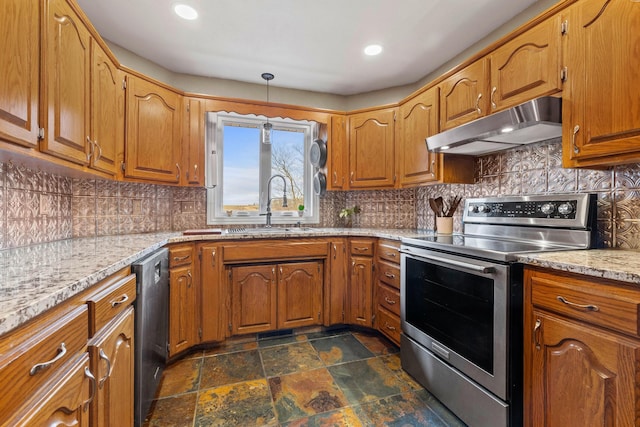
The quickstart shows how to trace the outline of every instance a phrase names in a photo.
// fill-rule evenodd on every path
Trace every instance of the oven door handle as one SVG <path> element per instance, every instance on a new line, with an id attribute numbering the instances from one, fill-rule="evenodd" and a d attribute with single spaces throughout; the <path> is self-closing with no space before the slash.
<path id="1" fill-rule="evenodd" d="M 495 272 L 495 268 L 490 266 L 482 266 L 455 260 L 420 254 L 418 257 L 447 264 L 485 274 L 489 274 Z"/>

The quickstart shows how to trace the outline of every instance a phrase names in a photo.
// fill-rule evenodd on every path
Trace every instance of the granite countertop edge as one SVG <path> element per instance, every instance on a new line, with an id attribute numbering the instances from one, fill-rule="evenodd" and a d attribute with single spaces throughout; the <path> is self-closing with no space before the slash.
<path id="1" fill-rule="evenodd" d="M 197 241 L 245 240 L 277 238 L 304 238 L 337 236 L 342 237 L 371 237 L 398 240 L 404 237 L 417 237 L 434 234 L 429 230 L 338 228 L 319 228 L 306 232 L 274 232 L 262 233 L 252 230 L 246 233 L 222 234 L 184 235 L 180 232 L 167 232 L 71 239 L 0 251 L 0 335 L 5 334 L 68 299 L 90 288 L 103 279 L 168 244 Z M 573 251 L 539 254 L 526 254 L 518 257 L 518 261 L 527 264 L 591 276 L 640 284 L 640 267 L 634 268 L 640 251 L 628 251 L 612 249 L 600 249 L 588 251 Z"/>

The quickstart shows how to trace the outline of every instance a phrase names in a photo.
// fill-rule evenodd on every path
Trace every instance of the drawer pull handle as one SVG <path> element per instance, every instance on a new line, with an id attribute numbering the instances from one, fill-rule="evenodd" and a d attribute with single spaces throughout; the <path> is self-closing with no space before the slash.
<path id="1" fill-rule="evenodd" d="M 595 311 L 593 312 L 599 311 L 599 307 L 595 305 L 589 304 L 584 304 L 586 305 L 574 303 L 567 300 L 563 297 L 561 296 L 557 296 L 557 300 L 564 304 L 576 309 L 580 309 L 588 311 Z"/>
<path id="2" fill-rule="evenodd" d="M 540 319 L 536 319 L 536 322 L 534 328 L 534 336 L 535 348 L 539 351 L 541 347 L 540 344 L 539 335 L 541 326 L 541 322 L 542 323 Z"/>
<path id="3" fill-rule="evenodd" d="M 127 294 L 123 294 L 120 298 L 119 300 L 113 301 L 111 303 L 112 307 L 115 307 L 120 305 L 128 301 L 129 298 Z"/>
<path id="4" fill-rule="evenodd" d="M 215 260 L 216 254 L 216 250 L 214 250 L 216 249 L 212 250 L 211 255 L 212 253 L 212 267 L 215 267 L 216 265 L 216 258 Z"/>
<path id="5" fill-rule="evenodd" d="M 396 328 L 392 326 L 387 323 L 385 323 L 385 328 L 389 330 L 394 331 L 396 330 Z"/>
<path id="6" fill-rule="evenodd" d="M 179 257 L 174 257 L 173 260 L 177 262 L 181 261 L 185 261 L 185 260 L 189 259 L 190 255 L 185 255 L 187 256 Z"/>
<path id="7" fill-rule="evenodd" d="M 395 258 L 396 257 L 396 253 L 388 252 L 386 252 L 385 255 L 391 257 Z"/>
<path id="8" fill-rule="evenodd" d="M 89 408 L 89 406 L 94 399 L 97 391 L 96 388 L 96 381 L 95 377 L 91 372 L 88 367 L 85 367 L 84 371 L 85 377 L 86 377 L 90 379 L 91 388 L 90 389 L 91 391 L 89 399 L 84 403 L 83 410 L 85 413 Z"/>
<path id="9" fill-rule="evenodd" d="M 103 388 L 104 384 L 111 374 L 111 364 L 110 360 L 102 348 L 101 348 L 99 352 L 99 357 L 100 359 L 105 361 L 107 367 L 105 376 L 98 382 L 98 386 L 101 390 Z"/>
<path id="10" fill-rule="evenodd" d="M 394 279 L 396 278 L 395 274 L 389 273 L 390 272 L 385 272 L 385 275 L 387 278 Z"/>
<path id="11" fill-rule="evenodd" d="M 370 248 L 366 247 L 355 247 L 354 249 L 358 251 L 366 251 Z"/>
<path id="12" fill-rule="evenodd" d="M 482 97 L 482 93 L 479 93 L 476 100 L 475 107 L 476 111 L 478 115 L 482 115 L 482 110 L 480 107 L 480 101 Z"/>
<path id="13" fill-rule="evenodd" d="M 32 367 L 30 372 L 31 377 L 40 371 L 48 368 L 56 362 L 63 358 L 67 354 L 67 350 L 64 342 L 59 345 L 58 354 L 52 359 L 46 362 L 36 364 Z"/>
<path id="14" fill-rule="evenodd" d="M 386 295 L 384 298 L 385 302 L 389 304 L 389 305 L 393 305 L 397 303 L 395 302 L 397 301 L 389 299 Z"/>

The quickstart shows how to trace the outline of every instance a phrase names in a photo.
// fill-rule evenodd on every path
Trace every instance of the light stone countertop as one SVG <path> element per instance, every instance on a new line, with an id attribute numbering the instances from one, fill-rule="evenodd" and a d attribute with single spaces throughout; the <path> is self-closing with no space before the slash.
<path id="1" fill-rule="evenodd" d="M 598 278 L 605 278 L 640 285 L 640 251 L 634 250 L 610 249 L 594 249 L 592 250 L 584 250 L 522 255 L 517 258 L 520 262 L 541 267 L 581 274 Z"/>
<path id="2" fill-rule="evenodd" d="M 71 239 L 0 251 L 0 335 L 6 333 L 58 304 L 89 288 L 101 280 L 151 253 L 167 244 L 193 241 L 242 240 L 273 238 L 297 238 L 339 236 L 365 236 L 398 239 L 404 236 L 413 236 L 426 234 L 410 230 L 313 228 L 309 231 L 290 231 L 261 233 L 250 229 L 245 233 L 214 235 L 201 235 L 183 236 L 180 232 L 140 234 Z"/>
<path id="3" fill-rule="evenodd" d="M 434 234 L 430 231 L 394 229 L 326 228 L 314 228 L 308 231 L 257 232 L 251 229 L 244 233 L 214 235 L 195 235 L 185 236 L 178 232 L 141 234 L 71 239 L 0 251 L 0 336 L 60 303 L 89 288 L 101 280 L 151 253 L 167 244 L 194 241 L 245 240 L 272 238 L 301 238 L 337 236 L 344 237 L 357 236 L 383 238 L 398 240 L 404 237 L 414 237 Z M 521 262 L 560 270 L 640 284 L 640 251 L 604 250 L 574 251 L 519 256 Z"/>

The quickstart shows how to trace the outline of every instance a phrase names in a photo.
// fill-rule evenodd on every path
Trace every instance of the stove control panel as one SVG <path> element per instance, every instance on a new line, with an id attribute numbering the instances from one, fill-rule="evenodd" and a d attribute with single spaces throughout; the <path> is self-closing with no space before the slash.
<path id="1" fill-rule="evenodd" d="M 511 201 L 468 201 L 467 206 L 466 218 L 543 218 L 572 219 L 576 219 L 577 205 L 577 200 L 561 199 L 556 200 L 532 201 L 533 200 Z"/>

